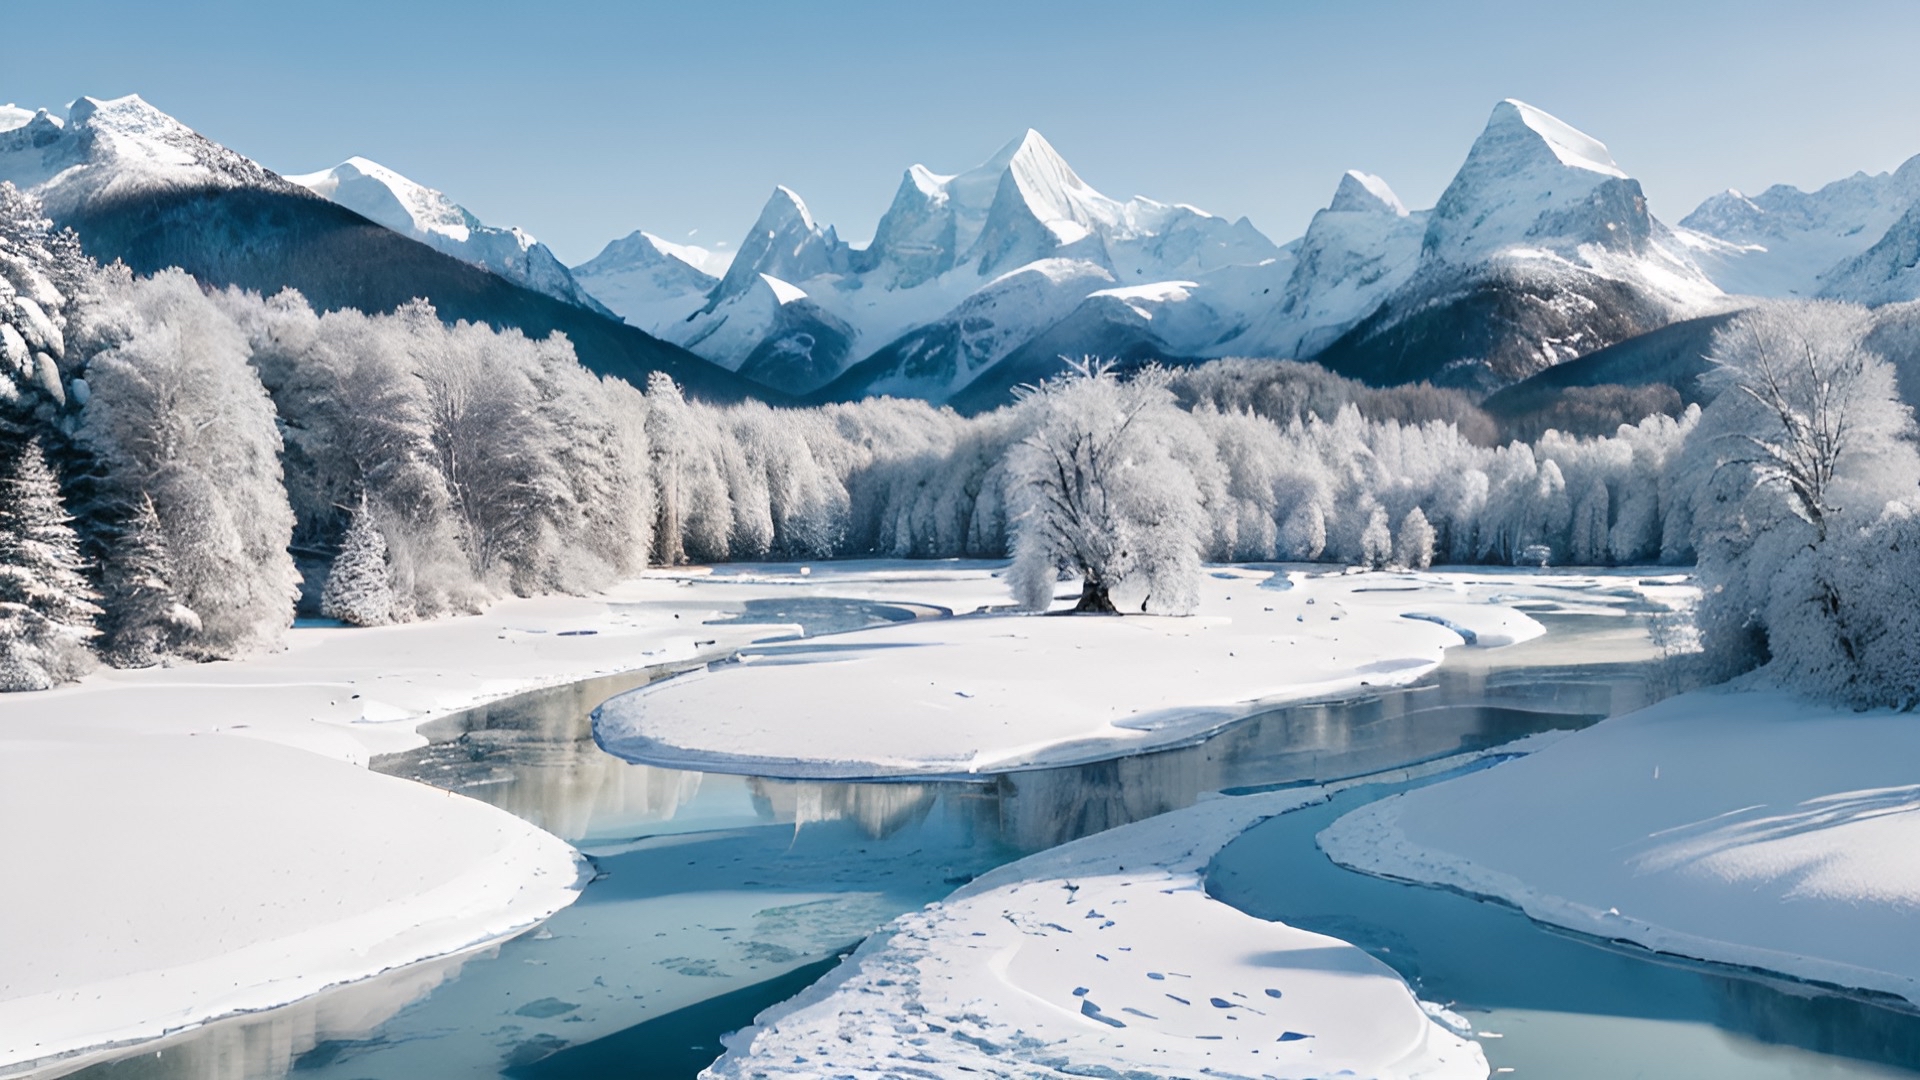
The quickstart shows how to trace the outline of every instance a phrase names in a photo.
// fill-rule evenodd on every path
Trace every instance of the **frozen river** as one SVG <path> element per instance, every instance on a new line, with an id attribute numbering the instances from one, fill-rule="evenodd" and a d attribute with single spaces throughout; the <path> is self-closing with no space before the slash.
<path id="1" fill-rule="evenodd" d="M 1547 606 L 1531 607 L 1548 636 L 1504 650 L 1453 650 L 1439 674 L 1416 687 L 1340 703 L 1288 707 L 1257 715 L 1190 745 L 1068 768 L 1028 770 L 962 782 L 798 782 L 657 768 L 613 759 L 595 746 L 587 715 L 596 704 L 656 673 L 602 678 L 521 696 L 428 724 L 432 746 L 380 760 L 376 767 L 496 804 L 578 845 L 600 872 L 578 901 L 535 931 L 482 953 L 424 964 L 274 1011 L 217 1023 L 78 1074 L 105 1077 L 492 1077 L 692 1076 L 721 1052 L 718 1037 L 803 987 L 867 934 L 997 865 L 1081 836 L 1189 805 L 1202 797 L 1355 777 L 1504 743 L 1533 732 L 1580 727 L 1647 702 L 1644 651 L 1622 646 L 1624 617 Z M 1503 907 L 1342 871 L 1317 852 L 1312 836 L 1337 814 L 1393 789 L 1371 785 L 1258 825 L 1220 854 L 1209 877 L 1214 896 L 1250 912 L 1351 940 L 1396 968 L 1421 995 L 1470 1018 L 1493 1065 L 1527 1077 L 1852 1077 L 1920 1075 L 1920 1020 L 1907 1013 L 1800 985 L 1658 958 L 1552 932 Z M 810 636 L 943 613 L 923 606 L 811 597 L 746 602 L 726 618 L 803 626 Z"/>

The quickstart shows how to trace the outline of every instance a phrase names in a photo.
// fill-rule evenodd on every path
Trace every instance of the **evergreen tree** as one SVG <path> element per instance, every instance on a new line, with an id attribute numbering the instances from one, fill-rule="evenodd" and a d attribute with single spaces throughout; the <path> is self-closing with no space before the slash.
<path id="1" fill-rule="evenodd" d="M 324 615 L 358 626 L 382 625 L 391 621 L 394 603 L 387 563 L 387 546 L 384 537 L 374 523 L 364 498 L 354 512 L 340 551 L 328 575 L 322 594 L 321 610 Z"/>
<path id="2" fill-rule="evenodd" d="M 77 678 L 89 668 L 92 658 L 87 643 L 96 633 L 91 622 L 100 610 L 83 572 L 78 540 L 61 503 L 58 486 L 37 437 L 19 445 L 0 482 L 0 690 L 42 689 Z"/>
<path id="3" fill-rule="evenodd" d="M 103 564 L 103 585 L 106 635 L 104 655 L 116 667 L 149 667 L 172 652 L 201 626 L 198 616 L 181 602 L 172 585 L 172 563 L 165 544 L 165 534 L 150 496 L 142 495 Z"/>

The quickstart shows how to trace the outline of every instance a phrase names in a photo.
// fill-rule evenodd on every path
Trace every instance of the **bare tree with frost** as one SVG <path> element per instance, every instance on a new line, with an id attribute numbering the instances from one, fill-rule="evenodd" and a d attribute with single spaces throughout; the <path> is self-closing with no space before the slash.
<path id="1" fill-rule="evenodd" d="M 1713 349 L 1722 392 L 1705 413 L 1680 462 L 1704 593 L 1699 613 L 1706 668 L 1721 678 L 1768 661 L 1783 680 L 1806 690 L 1865 703 L 1887 703 L 1896 697 L 1878 686 L 1870 642 L 1882 636 L 1872 627 L 1891 624 L 1883 607 L 1898 590 L 1865 585 L 1873 575 L 1902 578 L 1902 538 L 1912 530 L 1898 503 L 1914 498 L 1920 477 L 1911 410 L 1899 400 L 1892 365 L 1864 344 L 1871 318 L 1860 308 L 1830 303 L 1773 303 L 1744 314 L 1717 333 Z M 1863 576 L 1858 562 L 1874 550 L 1887 554 Z"/>
<path id="2" fill-rule="evenodd" d="M 1871 455 L 1911 427 L 1911 414 L 1899 404 L 1892 365 L 1864 345 L 1871 318 L 1860 308 L 1836 303 L 1774 304 L 1747 311 L 1716 333 L 1713 346 L 1714 378 L 1731 398 L 1715 436 L 1724 443 L 1715 467 L 1744 469 L 1752 485 L 1778 488 L 1791 512 L 1811 526 L 1817 539 L 1825 536 L 1835 505 L 1835 489 L 1843 460 L 1856 454 Z"/>
<path id="3" fill-rule="evenodd" d="M 1038 414 L 1036 431 L 1008 451 L 1008 496 L 1013 505 L 1011 586 L 1024 608 L 1042 612 L 1052 604 L 1054 585 L 1065 572 L 1081 580 L 1076 612 L 1116 612 L 1116 591 L 1140 596 L 1142 611 L 1188 613 L 1196 606 L 1202 538 L 1208 528 L 1191 474 L 1169 452 L 1175 429 L 1193 420 L 1176 406 L 1166 371 L 1153 367 L 1122 381 L 1111 364 L 1089 360 L 1073 364 L 1070 371 L 1033 389 L 1022 402 Z"/>

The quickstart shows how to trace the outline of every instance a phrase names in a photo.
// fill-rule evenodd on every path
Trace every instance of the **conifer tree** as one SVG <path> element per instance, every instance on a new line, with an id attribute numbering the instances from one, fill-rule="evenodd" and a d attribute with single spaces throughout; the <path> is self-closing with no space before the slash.
<path id="1" fill-rule="evenodd" d="M 321 608 L 324 615 L 358 626 L 382 625 L 391 621 L 394 601 L 387 563 L 387 546 L 384 537 L 374 523 L 363 498 L 353 514 L 339 554 L 334 561 L 323 590 Z"/>
<path id="2" fill-rule="evenodd" d="M 42 689 L 80 677 L 92 664 L 88 641 L 97 633 L 91 622 L 100 610 L 84 574 L 78 540 L 61 503 L 57 482 L 37 438 L 29 438 L 18 446 L 0 481 L 0 690 Z"/>
<path id="3" fill-rule="evenodd" d="M 165 545 L 165 534 L 151 498 L 143 493 L 135 504 L 133 515 L 122 529 L 103 566 L 103 605 L 105 609 L 105 659 L 119 667 L 148 667 L 168 655 L 201 626 L 198 616 L 181 602 L 172 584 L 172 562 Z"/>

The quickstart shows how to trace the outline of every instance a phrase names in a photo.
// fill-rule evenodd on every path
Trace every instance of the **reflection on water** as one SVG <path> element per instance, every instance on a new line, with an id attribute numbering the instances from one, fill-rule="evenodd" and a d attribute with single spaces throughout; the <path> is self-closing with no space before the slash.
<path id="1" fill-rule="evenodd" d="M 1220 853 L 1207 873 L 1210 894 L 1251 914 L 1343 938 L 1369 951 L 1401 973 L 1423 999 L 1447 1004 L 1473 1021 L 1491 1063 L 1524 1076 L 1609 1080 L 1629 1076 L 1685 1078 L 1716 1077 L 1769 1078 L 1912 1076 L 1920 1066 L 1920 1016 L 1782 980 L 1752 977 L 1544 929 L 1514 909 L 1443 890 L 1408 886 L 1341 870 L 1317 850 L 1314 836 L 1343 813 L 1408 785 L 1357 788 L 1320 805 L 1270 819 L 1243 834 Z"/>
<path id="2" fill-rule="evenodd" d="M 135 1054 L 85 1066 L 92 1055 L 71 1060 L 34 1076 L 74 1075 L 99 1080 L 245 1080 L 282 1075 L 342 1042 L 368 1039 L 405 1006 L 422 999 L 451 978 L 470 960 L 492 955 L 496 949 L 429 960 L 367 980 L 327 990 L 289 1006 L 206 1025 L 174 1036 L 144 1043 Z"/>
<path id="3" fill-rule="evenodd" d="M 1082 766 L 1017 772 L 970 782 L 819 783 L 696 773 L 622 763 L 596 747 L 586 718 L 594 705 L 664 672 L 621 675 L 519 696 L 426 725 L 432 746 L 379 760 L 376 767 L 493 803 L 580 845 L 601 872 L 576 903 L 543 926 L 472 962 L 427 994 L 447 970 L 371 981 L 336 993 L 365 995 L 361 1016 L 342 1020 L 317 1001 L 223 1023 L 86 1074 L 147 1077 L 280 1076 L 293 1069 L 318 1078 L 690 1076 L 719 1052 L 716 1039 L 886 921 L 1022 854 L 1191 804 L 1204 795 L 1342 779 L 1506 742 L 1536 731 L 1578 727 L 1647 703 L 1645 636 L 1636 619 L 1539 612 L 1549 637 L 1501 651 L 1455 650 L 1429 683 L 1343 703 L 1294 706 L 1258 715 L 1189 745 Z M 1337 892 L 1309 893 L 1304 918 L 1400 960 L 1411 979 L 1479 979 L 1502 952 L 1471 952 L 1443 911 L 1430 926 L 1425 903 L 1441 901 L 1511 916 L 1449 895 L 1399 888 L 1420 904 L 1371 910 Z M 1613 1014 L 1580 998 L 1493 998 L 1517 1032 L 1529 1025 L 1550 1035 L 1489 1050 L 1535 1067 L 1591 1040 Z M 1776 1037 L 1738 1016 L 1767 1014 L 1786 1029 L 1834 1006 L 1721 976 L 1726 988 L 1705 1005 L 1678 1005 L 1690 1043 L 1721 1008 L 1748 1042 Z M 823 630 L 916 615 L 904 607 L 786 598 L 738 605 L 729 618 Z M 1531 936 L 1629 968 L 1659 966 L 1544 933 L 1522 920 L 1497 947 Z M 1658 1000 L 1676 991 L 1664 982 L 1649 989 L 1641 1017 L 1677 1015 Z M 1318 857 L 1308 844 L 1273 856 L 1274 868 Z M 1473 1002 L 1472 985 L 1450 985 L 1442 994 Z M 1913 1029 L 1893 1022 L 1884 1037 L 1902 1039 Z M 1309 882 L 1344 873 L 1322 864 Z"/>

